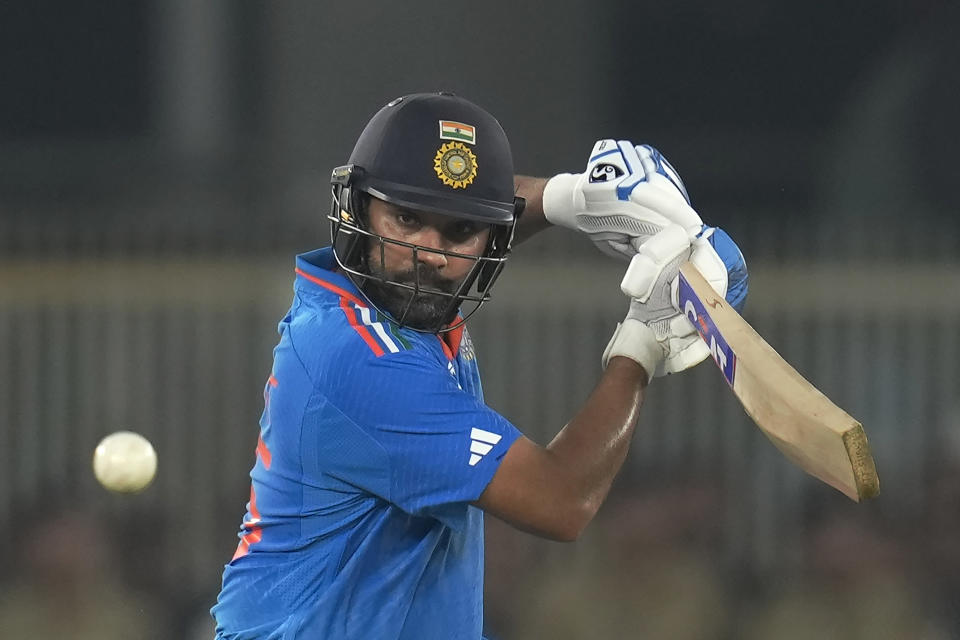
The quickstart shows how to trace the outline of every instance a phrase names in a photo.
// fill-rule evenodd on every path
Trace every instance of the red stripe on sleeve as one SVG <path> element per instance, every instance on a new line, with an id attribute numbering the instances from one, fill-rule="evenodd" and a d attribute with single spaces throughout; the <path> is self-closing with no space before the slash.
<path id="1" fill-rule="evenodd" d="M 355 312 L 350 307 L 348 302 L 349 298 L 345 297 L 340 297 L 340 306 L 346 316 L 349 323 L 365 342 L 377 357 L 383 356 L 384 352 L 383 348 L 376 342 L 366 327 L 358 323 Z"/>
<path id="2" fill-rule="evenodd" d="M 295 273 L 316 284 L 340 296 L 340 306 L 346 316 L 349 323 L 366 343 L 377 357 L 384 355 L 384 350 L 369 332 L 365 326 L 357 322 L 356 315 L 347 302 L 352 303 L 361 307 L 368 308 L 367 303 L 351 293 L 339 287 L 307 273 L 300 268 L 296 268 Z"/>

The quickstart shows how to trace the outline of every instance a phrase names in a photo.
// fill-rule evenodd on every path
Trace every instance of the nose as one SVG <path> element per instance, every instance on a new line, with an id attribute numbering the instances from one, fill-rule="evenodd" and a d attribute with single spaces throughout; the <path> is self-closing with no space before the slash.
<path id="1" fill-rule="evenodd" d="M 428 249 L 444 250 L 446 246 L 445 238 L 439 230 L 431 227 L 426 227 L 423 231 L 416 244 Z M 416 253 L 418 262 L 426 264 L 437 269 L 443 269 L 448 263 L 448 259 L 446 255 L 433 251 L 425 251 L 421 250 Z"/>

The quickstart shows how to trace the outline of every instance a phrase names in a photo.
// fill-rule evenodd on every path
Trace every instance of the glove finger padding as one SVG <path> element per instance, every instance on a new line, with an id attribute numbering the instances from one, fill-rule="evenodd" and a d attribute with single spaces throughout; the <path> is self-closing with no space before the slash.
<path id="1" fill-rule="evenodd" d="M 677 278 L 679 266 L 691 256 L 690 240 L 685 230 L 677 225 L 670 225 L 655 236 L 641 245 L 637 253 L 633 258 L 621 282 L 621 289 L 624 294 L 656 309 L 668 309 L 672 307 L 676 311 L 676 299 L 674 282 Z"/>
<path id="2" fill-rule="evenodd" d="M 671 317 L 646 322 L 642 320 L 649 312 L 646 306 L 632 299 L 626 319 L 617 325 L 617 329 L 605 349 L 602 360 L 605 369 L 610 358 L 616 355 L 628 357 L 644 367 L 649 379 L 679 372 L 698 364 L 709 355 L 709 351 L 686 316 L 674 310 Z"/>
<path id="3" fill-rule="evenodd" d="M 663 176 L 680 193 L 687 204 L 691 204 L 691 200 L 684 184 L 678 173 L 671 163 L 655 148 L 645 144 L 636 146 L 635 150 L 646 175 L 651 179 L 656 175 Z"/>
<path id="4" fill-rule="evenodd" d="M 714 289 L 739 311 L 745 302 L 748 280 L 745 261 L 739 249 L 729 236 L 720 229 L 709 227 L 692 243 L 691 261 Z M 672 320 L 668 330 L 667 355 L 654 373 L 655 377 L 676 373 L 692 367 L 706 359 L 710 353 L 708 348 L 685 315 Z"/>
<path id="5" fill-rule="evenodd" d="M 689 323 L 676 309 L 676 283 L 679 266 L 690 256 L 690 241 L 685 231 L 677 225 L 670 225 L 641 246 L 638 253 L 633 257 L 621 284 L 622 291 L 632 298 L 627 316 L 617 329 L 604 352 L 602 361 L 605 368 L 611 357 L 618 355 L 628 357 L 639 363 L 651 379 L 669 352 L 669 341 L 674 332 L 674 326 L 682 327 L 684 331 L 693 330 Z"/>
<path id="6" fill-rule="evenodd" d="M 703 226 L 701 218 L 693 208 L 684 183 L 675 169 L 659 151 L 650 145 L 639 145 L 634 148 L 638 164 L 642 167 L 642 172 L 636 172 L 634 180 L 624 179 L 619 191 L 621 199 L 628 195 L 630 201 L 642 207 L 659 212 L 673 223 L 684 227 L 693 238 Z M 618 144 L 625 154 L 629 154 L 626 147 L 632 143 L 622 141 Z"/>
<path id="7" fill-rule="evenodd" d="M 643 322 L 627 317 L 622 323 L 618 323 L 616 330 L 607 345 L 602 356 L 602 366 L 605 370 L 610 359 L 615 356 L 622 356 L 633 360 L 639 364 L 645 371 L 649 380 L 653 378 L 653 373 L 659 369 L 666 354 L 666 345 L 658 340 L 653 330 Z"/>
<path id="8" fill-rule="evenodd" d="M 654 373 L 654 378 L 681 372 L 698 364 L 706 359 L 710 354 L 709 348 L 695 331 L 692 335 L 681 337 L 670 337 L 668 345 L 668 354 L 660 363 Z"/>
<path id="9" fill-rule="evenodd" d="M 683 198 L 675 189 L 671 183 L 660 175 L 634 185 L 629 192 L 629 202 L 638 207 L 636 215 L 642 215 L 646 212 L 654 211 L 671 222 L 682 226 L 692 238 L 699 232 L 703 225 L 702 220 L 699 215 Z"/>
<path id="10" fill-rule="evenodd" d="M 701 236 L 693 240 L 690 260 L 715 291 L 723 297 L 727 293 L 728 275 L 727 269 L 723 261 L 709 241 L 709 237 L 713 234 L 714 228 L 708 228 Z"/>

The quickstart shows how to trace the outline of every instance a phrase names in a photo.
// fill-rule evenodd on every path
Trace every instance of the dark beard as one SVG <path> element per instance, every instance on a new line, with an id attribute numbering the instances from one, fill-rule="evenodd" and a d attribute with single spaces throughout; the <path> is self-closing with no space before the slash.
<path id="1" fill-rule="evenodd" d="M 453 304 L 450 296 L 422 292 L 418 293 L 389 283 L 394 282 L 413 286 L 416 280 L 413 269 L 392 274 L 367 262 L 361 269 L 373 277 L 364 280 L 362 291 L 383 311 L 388 313 L 403 326 L 423 331 L 437 331 L 453 321 L 456 317 L 458 304 Z M 437 290 L 452 294 L 456 292 L 460 283 L 442 277 L 436 270 L 421 264 L 419 271 L 419 283 L 421 288 Z"/>

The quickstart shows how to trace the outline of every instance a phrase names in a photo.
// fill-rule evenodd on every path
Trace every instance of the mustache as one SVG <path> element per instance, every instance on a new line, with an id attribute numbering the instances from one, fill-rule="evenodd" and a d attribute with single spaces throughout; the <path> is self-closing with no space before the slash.
<path id="1" fill-rule="evenodd" d="M 403 284 L 411 286 L 415 286 L 419 280 L 420 288 L 428 288 L 451 294 L 457 291 L 459 284 L 457 281 L 446 278 L 441 275 L 438 270 L 427 265 L 420 264 L 417 268 L 413 268 L 397 272 L 391 274 L 391 280 Z"/>

